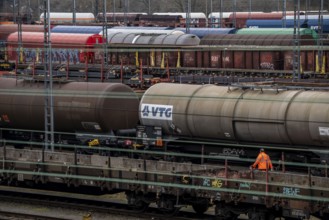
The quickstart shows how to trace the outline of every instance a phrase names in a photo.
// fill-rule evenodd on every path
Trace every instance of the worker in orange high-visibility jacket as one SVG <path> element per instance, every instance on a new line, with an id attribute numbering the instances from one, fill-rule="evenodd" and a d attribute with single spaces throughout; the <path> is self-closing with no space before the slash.
<path id="1" fill-rule="evenodd" d="M 252 166 L 252 168 L 256 168 L 257 165 L 258 167 L 258 169 L 264 171 L 269 170 L 273 170 L 273 166 L 270 158 L 265 152 L 263 148 L 259 150 L 261 151 L 260 152 L 256 160 Z"/>

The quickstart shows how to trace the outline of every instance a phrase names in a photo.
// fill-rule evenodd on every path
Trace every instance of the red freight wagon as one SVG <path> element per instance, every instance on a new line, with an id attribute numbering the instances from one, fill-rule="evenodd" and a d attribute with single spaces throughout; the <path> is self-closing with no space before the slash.
<path id="1" fill-rule="evenodd" d="M 93 50 L 95 44 L 102 44 L 102 36 L 95 34 L 75 34 L 51 33 L 52 60 L 52 61 L 56 63 L 60 63 L 69 61 L 71 63 L 85 63 L 86 61 L 89 63 L 94 63 L 95 57 L 95 53 Z M 30 32 L 22 32 L 22 49 L 19 51 L 22 52 L 23 58 L 22 62 L 42 61 L 42 51 L 44 51 L 44 33 Z M 18 36 L 17 32 L 9 35 L 7 40 L 8 44 L 8 57 L 9 61 L 14 61 L 18 58 L 17 53 L 18 55 L 17 47 L 18 49 Z"/>
<path id="2" fill-rule="evenodd" d="M 206 50 L 202 52 L 209 55 L 203 57 L 209 60 L 204 60 L 204 67 L 219 68 L 252 69 L 281 70 L 292 70 L 291 63 L 292 52 L 283 50 L 269 48 L 265 51 L 261 49 L 259 51 L 257 46 L 293 46 L 294 39 L 292 35 L 218 35 L 212 34 L 214 35 L 207 35 L 201 40 L 200 45 L 212 45 L 212 49 L 207 52 Z M 312 51 L 301 51 L 301 63 L 303 70 L 310 70 L 314 62 Z M 301 38 L 301 45 L 315 45 L 312 36 L 307 35 L 303 35 Z M 246 50 L 230 50 L 229 48 L 235 45 L 241 45 L 246 46 Z M 217 45 L 225 45 L 228 47 L 217 50 L 213 47 Z"/>

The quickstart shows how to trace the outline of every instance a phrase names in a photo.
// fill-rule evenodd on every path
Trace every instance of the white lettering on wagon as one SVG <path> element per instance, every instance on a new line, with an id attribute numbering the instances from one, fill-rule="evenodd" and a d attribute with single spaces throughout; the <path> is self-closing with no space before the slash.
<path id="1" fill-rule="evenodd" d="M 300 194 L 300 190 L 299 188 L 289 187 L 283 187 L 283 195 L 292 196 L 298 196 Z"/>
<path id="2" fill-rule="evenodd" d="M 329 136 L 329 128 L 327 127 L 319 127 L 319 132 L 320 136 Z"/>
<path id="3" fill-rule="evenodd" d="M 146 104 L 142 104 L 141 111 L 141 118 L 148 119 L 168 120 L 172 120 L 173 105 L 162 105 Z"/>

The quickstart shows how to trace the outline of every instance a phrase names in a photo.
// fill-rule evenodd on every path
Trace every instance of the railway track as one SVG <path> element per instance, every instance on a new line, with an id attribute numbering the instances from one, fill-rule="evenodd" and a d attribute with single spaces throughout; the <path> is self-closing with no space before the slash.
<path id="1" fill-rule="evenodd" d="M 196 219 L 209 220 L 216 219 L 214 215 L 209 214 L 199 215 L 187 209 L 174 213 L 165 213 L 158 211 L 156 207 L 151 206 L 144 210 L 137 210 L 132 208 L 123 201 L 119 201 L 116 199 L 104 199 L 104 197 L 77 194 L 73 193 L 66 193 L 43 190 L 41 191 L 28 188 L 6 187 L 0 186 L 0 201 L 3 203 L 8 203 L 13 204 L 17 203 L 22 204 L 27 204 L 30 206 L 40 206 L 42 203 L 42 207 L 29 209 L 41 210 L 41 213 L 36 213 L 32 214 L 23 210 L 21 210 L 17 207 L 16 211 L 10 210 L 11 211 L 0 210 L 1 219 L 15 219 L 62 220 L 72 220 L 72 216 L 65 214 L 65 209 L 75 210 L 82 214 L 76 216 L 76 219 L 82 219 L 83 214 L 91 213 L 91 215 L 100 215 L 103 217 L 93 218 L 91 219 L 106 219 L 109 217 L 118 216 L 117 219 L 149 219 L 164 220 L 169 218 L 173 220 L 183 220 L 187 219 L 192 220 Z M 64 211 L 58 217 L 54 216 L 53 208 L 59 208 Z"/>
<path id="2" fill-rule="evenodd" d="M 0 219 L 3 220 L 70 220 L 67 218 L 59 218 L 47 216 L 38 215 L 30 214 L 25 213 L 25 214 L 14 212 L 12 212 L 0 211 Z"/>

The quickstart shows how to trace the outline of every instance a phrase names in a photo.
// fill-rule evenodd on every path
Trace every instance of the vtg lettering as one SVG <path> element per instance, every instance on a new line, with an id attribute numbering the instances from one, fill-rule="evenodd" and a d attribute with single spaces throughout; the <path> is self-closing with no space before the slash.
<path id="1" fill-rule="evenodd" d="M 172 120 L 172 114 L 173 106 L 165 105 L 160 105 L 146 104 L 142 104 L 141 113 L 141 118 L 150 119 L 168 120 Z"/>

